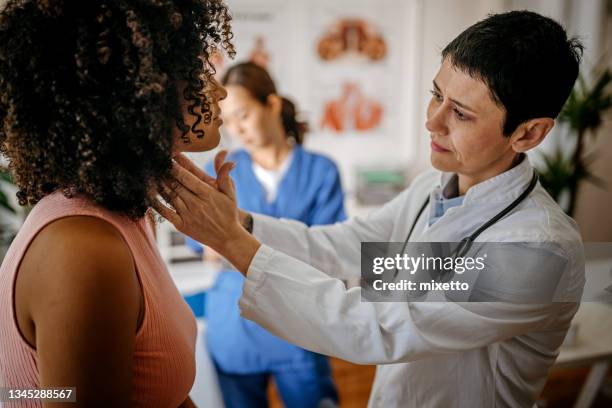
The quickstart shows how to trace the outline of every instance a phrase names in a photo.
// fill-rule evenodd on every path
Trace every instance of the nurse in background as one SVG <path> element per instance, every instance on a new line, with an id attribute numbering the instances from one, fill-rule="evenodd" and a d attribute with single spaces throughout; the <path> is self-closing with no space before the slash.
<path id="1" fill-rule="evenodd" d="M 301 147 L 306 125 L 297 121 L 294 104 L 279 96 L 270 75 L 261 67 L 252 63 L 242 63 L 229 68 L 221 81 L 229 95 L 222 103 L 222 117 L 227 130 L 238 138 L 244 148 L 230 154 L 227 158 L 236 164 L 232 177 L 237 188 L 237 204 L 245 210 L 275 217 L 295 219 L 308 225 L 331 224 L 345 219 L 342 189 L 337 167 L 329 158 L 306 151 Z M 326 357 L 297 347 L 271 334 L 255 323 L 240 317 L 238 301 L 241 296 L 244 277 L 236 270 L 228 269 L 221 273 L 215 285 L 207 294 L 207 344 L 216 368 L 226 408 L 267 407 L 267 383 L 272 376 L 286 407 L 317 407 L 324 401 L 337 403 L 337 394 Z M 191 247 L 202 253 L 201 245 L 194 241 L 187 241 Z M 211 163 L 205 167 L 208 174 L 216 174 Z M 212 251 L 206 248 L 206 257 L 210 259 Z"/>

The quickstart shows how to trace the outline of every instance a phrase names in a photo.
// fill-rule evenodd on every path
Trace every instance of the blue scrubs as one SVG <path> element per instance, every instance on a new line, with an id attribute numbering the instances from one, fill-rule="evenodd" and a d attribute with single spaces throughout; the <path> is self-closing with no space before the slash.
<path id="1" fill-rule="evenodd" d="M 322 400 L 338 401 L 327 358 L 318 354 L 297 347 L 271 334 L 257 324 L 239 316 L 238 300 L 241 296 L 244 278 L 238 271 L 228 270 L 221 273 L 215 285 L 206 295 L 207 341 L 210 353 L 217 368 L 222 393 L 227 408 L 267 407 L 266 386 L 271 374 L 286 407 L 317 407 Z M 334 163 L 324 156 L 307 152 L 299 146 L 294 146 L 292 162 L 280 183 L 275 200 L 268 202 L 263 188 L 253 172 L 253 165 L 250 155 L 242 149 L 229 155 L 227 159 L 237 163 L 231 175 L 236 186 L 238 206 L 246 211 L 298 220 L 308 225 L 329 224 L 345 219 L 343 196 L 338 170 Z M 189 239 L 188 244 L 198 252 L 202 251 L 201 245 Z M 209 163 L 204 169 L 210 174 L 214 174 L 213 164 Z"/>

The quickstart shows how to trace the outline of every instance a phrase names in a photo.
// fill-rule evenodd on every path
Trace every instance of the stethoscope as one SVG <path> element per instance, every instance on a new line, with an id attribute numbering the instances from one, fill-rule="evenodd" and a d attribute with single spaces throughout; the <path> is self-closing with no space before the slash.
<path id="1" fill-rule="evenodd" d="M 496 223 L 517 207 L 518 205 L 526 199 L 536 186 L 538 181 L 538 175 L 535 169 L 532 178 L 528 186 L 515 200 L 493 217 L 483 224 L 474 232 L 461 240 L 451 255 L 452 258 L 465 256 L 471 248 L 473 243 L 480 234 Z M 425 201 L 417 214 L 407 235 L 400 253 L 403 254 L 412 235 L 414 229 L 423 212 L 430 202 L 429 194 Z M 449 281 L 453 274 L 453 271 L 442 271 L 438 279 L 443 282 Z M 393 278 L 397 277 L 398 271 L 396 267 Z"/>

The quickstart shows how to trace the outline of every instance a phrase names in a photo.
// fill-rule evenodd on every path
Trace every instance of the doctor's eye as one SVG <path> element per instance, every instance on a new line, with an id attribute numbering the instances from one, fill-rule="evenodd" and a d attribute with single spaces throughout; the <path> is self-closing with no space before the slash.
<path id="1" fill-rule="evenodd" d="M 456 108 L 453 109 L 453 110 L 457 119 L 461 121 L 465 121 L 469 119 L 465 114 Z"/>
<path id="2" fill-rule="evenodd" d="M 441 94 L 435 90 L 430 90 L 430 92 L 434 99 L 438 102 L 442 102 L 443 100 L 443 98 Z"/>

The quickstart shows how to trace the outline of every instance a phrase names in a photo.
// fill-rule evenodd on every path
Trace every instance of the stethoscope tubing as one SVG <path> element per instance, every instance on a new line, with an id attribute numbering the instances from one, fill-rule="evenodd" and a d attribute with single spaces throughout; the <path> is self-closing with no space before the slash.
<path id="1" fill-rule="evenodd" d="M 469 236 L 462 238 L 458 246 L 453 253 L 451 257 L 462 257 L 469 251 L 473 243 L 479 235 L 504 217 L 517 207 L 520 203 L 524 201 L 535 188 L 539 179 L 537 171 L 534 169 L 533 175 L 527 188 L 510 204 L 493 217 L 483 224 Z M 405 240 L 400 253 L 404 253 L 416 225 L 422 214 L 430 201 L 430 197 L 429 194 L 418 212 L 413 222 Z M 398 271 L 396 267 L 394 278 L 397 276 Z"/>

